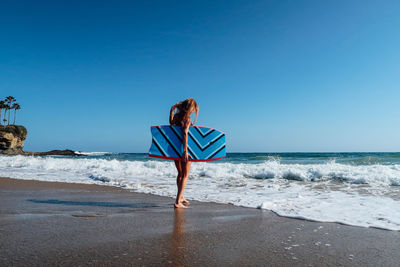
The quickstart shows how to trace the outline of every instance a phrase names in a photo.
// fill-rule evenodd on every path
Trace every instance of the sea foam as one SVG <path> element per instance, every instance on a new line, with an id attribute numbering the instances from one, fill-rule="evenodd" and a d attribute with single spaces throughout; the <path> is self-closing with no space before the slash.
<path id="1" fill-rule="evenodd" d="M 284 164 L 274 158 L 258 163 L 235 163 L 229 162 L 193 163 L 186 194 L 187 198 L 202 201 L 210 201 L 271 210 L 280 215 L 326 222 L 338 222 L 352 225 L 383 228 L 393 230 L 400 230 L 400 164 L 382 165 L 378 164 L 364 165 L 341 164 L 334 161 L 318 164 Z M 33 157 L 21 156 L 0 156 L 0 176 L 21 179 L 31 179 L 45 181 L 56 181 L 72 183 L 101 184 L 123 187 L 135 191 L 173 197 L 176 193 L 176 170 L 172 161 L 148 160 L 127 160 L 92 158 Z"/>

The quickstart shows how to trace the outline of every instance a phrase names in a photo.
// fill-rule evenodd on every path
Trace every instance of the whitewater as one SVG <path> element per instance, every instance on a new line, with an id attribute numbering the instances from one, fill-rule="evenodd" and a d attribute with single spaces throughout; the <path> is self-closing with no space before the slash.
<path id="1" fill-rule="evenodd" d="M 226 159 L 210 163 L 193 163 L 185 195 L 188 199 L 201 201 L 225 203 L 241 206 L 271 210 L 279 215 L 323 222 L 336 222 L 356 226 L 381 228 L 396 231 L 400 230 L 400 155 L 395 153 L 387 154 L 383 153 L 367 154 L 358 153 L 338 154 L 250 154 L 228 154 Z M 0 156 L 0 177 L 7 177 L 21 179 L 118 186 L 132 191 L 172 197 L 176 195 L 176 170 L 172 161 L 148 158 L 146 154 L 113 154 L 102 152 L 87 153 L 81 152 L 83 157 Z"/>

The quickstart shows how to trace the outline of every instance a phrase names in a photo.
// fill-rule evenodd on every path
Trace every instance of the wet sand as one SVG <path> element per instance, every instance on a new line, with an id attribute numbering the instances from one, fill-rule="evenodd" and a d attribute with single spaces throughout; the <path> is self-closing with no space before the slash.
<path id="1" fill-rule="evenodd" d="M 155 265 L 224 266 L 228 265 L 243 266 L 265 265 L 270 266 L 399 266 L 400 258 L 400 232 L 348 226 L 332 223 L 321 223 L 280 217 L 269 211 L 238 207 L 224 204 L 192 202 L 189 209 L 174 211 L 172 198 L 131 192 L 123 189 L 106 186 L 31 181 L 0 178 L 0 266 L 88 265 L 105 266 L 150 266 Z"/>

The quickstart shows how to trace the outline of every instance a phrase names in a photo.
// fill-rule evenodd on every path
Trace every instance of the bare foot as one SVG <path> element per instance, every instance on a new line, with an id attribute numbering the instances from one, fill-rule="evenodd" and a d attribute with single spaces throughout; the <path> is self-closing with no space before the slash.
<path id="1" fill-rule="evenodd" d="M 181 203 L 185 204 L 189 204 L 190 202 L 184 198 L 182 198 L 180 202 Z"/>
<path id="2" fill-rule="evenodd" d="M 179 204 L 175 203 L 174 204 L 174 208 L 186 208 L 188 207 L 184 205 L 181 203 L 177 203 Z"/>

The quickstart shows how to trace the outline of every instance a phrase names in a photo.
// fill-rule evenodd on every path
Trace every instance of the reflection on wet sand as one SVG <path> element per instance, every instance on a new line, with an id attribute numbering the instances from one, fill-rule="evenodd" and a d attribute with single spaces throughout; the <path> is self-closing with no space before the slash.
<path id="1" fill-rule="evenodd" d="M 186 222 L 185 217 L 185 209 L 174 209 L 174 221 L 173 230 L 171 236 L 171 246 L 169 250 L 169 259 L 168 263 L 179 266 L 188 266 L 186 251 L 187 251 L 186 242 L 185 226 Z"/>

